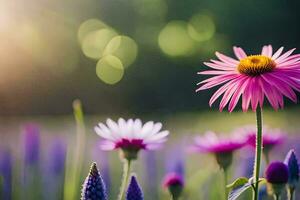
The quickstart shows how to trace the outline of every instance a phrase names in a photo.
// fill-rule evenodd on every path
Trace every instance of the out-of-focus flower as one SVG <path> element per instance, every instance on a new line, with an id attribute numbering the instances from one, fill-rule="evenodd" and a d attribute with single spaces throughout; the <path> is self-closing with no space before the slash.
<path id="1" fill-rule="evenodd" d="M 269 188 L 269 192 L 277 196 L 280 196 L 281 193 L 285 187 L 286 183 L 288 182 L 288 178 L 289 174 L 288 173 L 288 169 L 286 165 L 282 162 L 275 161 L 277 162 L 272 162 L 267 168 L 265 173 Z"/>
<path id="2" fill-rule="evenodd" d="M 41 170 L 45 176 L 43 178 L 43 187 L 44 190 L 43 195 L 43 199 L 47 200 L 58 199 L 62 199 L 63 192 L 64 178 L 65 172 L 66 150 L 66 144 L 62 139 L 56 138 L 53 141 L 52 140 L 48 149 L 46 158 L 46 162 L 43 162 L 43 166 Z"/>
<path id="3" fill-rule="evenodd" d="M 297 158 L 295 154 L 294 150 L 290 150 L 286 156 L 284 163 L 285 163 L 288 168 L 289 174 L 288 182 L 288 186 L 290 189 L 290 190 L 294 191 L 299 181 L 299 166 Z"/>
<path id="4" fill-rule="evenodd" d="M 269 129 L 267 126 L 263 127 L 263 138 L 262 136 L 263 142 L 263 147 L 265 151 L 269 151 L 274 147 L 280 144 L 282 144 L 285 139 L 285 133 L 279 129 Z M 253 147 L 255 148 L 256 144 L 256 131 L 257 131 L 255 126 L 246 126 L 236 130 L 235 133 L 236 135 L 240 135 L 246 139 L 248 144 Z"/>
<path id="5" fill-rule="evenodd" d="M 60 175 L 64 173 L 66 157 L 66 144 L 61 140 L 55 140 L 51 145 L 49 153 L 49 169 L 51 172 L 51 174 L 58 175 Z"/>
<path id="6" fill-rule="evenodd" d="M 106 191 L 106 187 L 104 182 L 97 168 L 97 167 L 96 163 L 92 163 L 90 171 L 84 182 L 82 191 L 81 196 L 81 200 L 106 200 L 108 199 Z"/>
<path id="7" fill-rule="evenodd" d="M 181 196 L 184 186 L 184 181 L 183 177 L 179 174 L 175 172 L 171 173 L 168 173 L 164 178 L 163 183 L 163 187 L 169 190 L 170 193 L 172 197 L 172 199 L 177 199 Z"/>
<path id="8" fill-rule="evenodd" d="M 148 122 L 143 125 L 140 119 L 130 119 L 126 121 L 124 119 L 120 118 L 117 123 L 111 120 L 112 119 L 107 119 L 106 124 L 100 123 L 95 128 L 96 133 L 100 136 L 104 138 L 104 140 L 101 145 L 102 150 L 106 150 L 121 149 L 123 154 L 122 156 L 127 159 L 137 159 L 137 154 L 141 149 L 150 150 L 155 149 L 161 146 L 161 144 L 165 142 L 170 131 L 161 131 L 162 125 L 161 123 L 155 123 L 151 121 Z"/>
<path id="9" fill-rule="evenodd" d="M 0 183 L 1 186 L 2 184 L 2 191 L 0 194 L 0 199 L 6 200 L 10 200 L 11 199 L 12 185 L 12 158 L 11 153 L 9 150 L 5 149 L 0 149 L 0 181 L 3 183 Z"/>
<path id="10" fill-rule="evenodd" d="M 23 130 L 22 137 L 23 135 L 24 152 L 24 159 L 25 165 L 32 165 L 36 164 L 39 160 L 40 150 L 40 131 L 38 125 L 31 123 L 30 124 L 26 124 Z"/>
<path id="11" fill-rule="evenodd" d="M 195 138 L 195 142 L 194 145 L 189 149 L 192 151 L 206 153 L 211 153 L 215 155 L 218 163 L 221 168 L 226 169 L 229 167 L 232 162 L 233 152 L 245 146 L 245 140 L 242 139 L 237 137 L 219 137 L 213 132 L 208 132 L 203 136 L 199 136 Z"/>
<path id="12" fill-rule="evenodd" d="M 42 198 L 41 190 L 42 184 L 41 171 L 40 164 L 40 130 L 38 125 L 33 123 L 29 123 L 24 126 L 21 133 L 23 152 L 22 150 L 23 157 L 22 174 L 23 178 L 22 183 L 22 188 L 21 192 L 24 199 L 38 199 Z M 33 187 L 37 192 L 31 192 Z"/>
<path id="13" fill-rule="evenodd" d="M 137 181 L 135 176 L 132 176 L 129 184 L 126 196 L 126 200 L 143 200 L 144 198 L 143 193 L 140 186 L 139 185 Z"/>
<path id="14" fill-rule="evenodd" d="M 256 110 L 258 106 L 262 107 L 266 96 L 272 107 L 276 110 L 279 108 L 284 106 L 283 95 L 297 103 L 297 97 L 294 90 L 300 91 L 300 87 L 299 83 L 300 79 L 300 54 L 291 55 L 295 49 L 292 49 L 282 54 L 283 47 L 279 48 L 274 54 L 272 45 L 263 46 L 261 54 L 248 56 L 241 47 L 233 47 L 233 50 L 237 59 L 232 58 L 218 52 L 215 53 L 219 60 L 210 60 L 210 62 L 203 63 L 214 70 L 201 71 L 197 74 L 210 75 L 215 76 L 198 83 L 199 87 L 197 91 L 205 90 L 219 85 L 224 84 L 214 94 L 209 101 L 210 107 L 222 94 L 223 96 L 219 108 L 221 112 L 228 103 L 228 111 L 231 113 L 236 106 L 240 98 L 242 98 L 242 107 L 243 111 L 247 111 L 251 103 L 252 110 Z"/>

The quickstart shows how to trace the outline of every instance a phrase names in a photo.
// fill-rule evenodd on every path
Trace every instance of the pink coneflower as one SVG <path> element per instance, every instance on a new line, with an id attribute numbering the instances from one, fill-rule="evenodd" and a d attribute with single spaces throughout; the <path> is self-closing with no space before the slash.
<path id="1" fill-rule="evenodd" d="M 224 136 L 219 137 L 213 132 L 208 132 L 203 136 L 199 136 L 195 138 L 195 142 L 193 146 L 189 149 L 192 151 L 196 152 L 211 153 L 215 155 L 218 163 L 220 167 L 226 169 L 231 164 L 232 160 L 232 156 L 233 152 L 241 148 L 245 145 L 245 140 L 244 140 L 240 138 L 228 137 L 222 137 Z"/>
<path id="2" fill-rule="evenodd" d="M 148 122 L 143 125 L 140 119 L 130 119 L 126 121 L 121 118 L 116 122 L 112 121 L 111 119 L 107 119 L 106 124 L 100 123 L 95 128 L 96 133 L 100 136 L 104 138 L 104 140 L 101 145 L 102 150 L 108 150 L 119 149 L 123 150 L 125 158 L 127 156 L 131 156 L 134 160 L 138 151 L 142 149 L 150 150 L 155 149 L 161 146 L 167 139 L 166 138 L 170 131 L 161 131 L 162 125 L 161 123 L 155 123 L 151 121 Z"/>
<path id="3" fill-rule="evenodd" d="M 209 103 L 210 107 L 222 94 L 223 96 L 219 108 L 221 112 L 228 103 L 228 112 L 232 112 L 241 97 L 242 99 L 242 107 L 243 111 L 247 111 L 250 104 L 251 103 L 252 110 L 256 110 L 259 104 L 261 108 L 264 101 L 264 97 L 266 96 L 272 107 L 276 110 L 284 105 L 283 96 L 287 97 L 297 103 L 297 97 L 294 90 L 300 91 L 300 54 L 291 55 L 295 49 L 291 49 L 283 54 L 283 47 L 279 48 L 273 55 L 273 49 L 271 45 L 267 45 L 262 48 L 261 54 L 248 56 L 241 47 L 233 47 L 234 53 L 237 59 L 232 58 L 218 52 L 215 53 L 219 60 L 213 60 L 203 63 L 214 70 L 209 70 L 200 72 L 197 74 L 211 75 L 215 76 L 198 83 L 200 86 L 197 91 L 208 89 L 223 84 L 225 84 L 217 90 L 211 98 Z"/>

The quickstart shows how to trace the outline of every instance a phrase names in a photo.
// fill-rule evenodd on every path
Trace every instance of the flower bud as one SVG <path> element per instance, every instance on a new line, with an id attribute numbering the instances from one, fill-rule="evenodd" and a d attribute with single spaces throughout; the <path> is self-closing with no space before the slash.
<path id="1" fill-rule="evenodd" d="M 278 196 L 280 196 L 280 195 L 283 189 L 284 191 L 285 186 L 288 181 L 288 169 L 286 165 L 282 162 L 272 162 L 268 167 L 266 171 L 266 178 L 268 182 L 268 189 L 271 194 Z"/>
<path id="2" fill-rule="evenodd" d="M 174 200 L 178 199 L 181 195 L 181 194 L 183 190 L 184 184 L 183 177 L 176 173 L 170 173 L 166 175 L 163 181 L 163 187 L 168 189 L 170 193 Z"/>

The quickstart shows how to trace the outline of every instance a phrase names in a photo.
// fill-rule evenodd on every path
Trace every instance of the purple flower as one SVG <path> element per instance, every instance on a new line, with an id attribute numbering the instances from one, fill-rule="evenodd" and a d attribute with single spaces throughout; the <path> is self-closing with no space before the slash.
<path id="1" fill-rule="evenodd" d="M 105 184 L 97 168 L 96 163 L 93 163 L 90 170 L 89 175 L 87 176 L 83 185 L 81 200 L 107 200 L 108 198 L 107 196 Z"/>
<path id="2" fill-rule="evenodd" d="M 126 200 L 142 200 L 144 199 L 142 191 L 137 181 L 135 176 L 133 176 L 132 175 L 131 180 L 129 184 L 126 196 Z"/>
<path id="3" fill-rule="evenodd" d="M 299 166 L 297 158 L 295 154 L 294 150 L 290 150 L 286 156 L 284 163 L 287 165 L 289 173 L 288 183 L 290 188 L 295 189 L 297 184 L 298 184 L 299 178 Z"/>
<path id="4" fill-rule="evenodd" d="M 0 199 L 7 200 L 11 199 L 12 183 L 12 159 L 10 151 L 6 149 L 1 149 L 0 152 L 0 177 L 2 177 L 2 193 L 0 193 Z"/>
<path id="5" fill-rule="evenodd" d="M 233 152 L 245 146 L 245 140 L 238 137 L 227 137 L 229 138 L 223 137 L 224 136 L 219 137 L 213 132 L 208 132 L 203 136 L 198 136 L 195 140 L 195 144 L 189 149 L 192 151 L 206 153 L 211 153 L 215 155 L 217 161 L 221 168 L 226 169 L 232 162 L 232 156 Z"/>
<path id="6" fill-rule="evenodd" d="M 283 184 L 287 183 L 288 179 L 288 169 L 286 165 L 282 162 L 276 161 L 277 162 L 273 162 L 267 167 L 266 172 L 266 178 L 269 183 L 274 184 Z"/>
<path id="7" fill-rule="evenodd" d="M 288 181 L 288 175 L 289 177 L 288 171 L 288 167 L 282 162 L 281 162 L 275 161 L 277 162 L 272 162 L 267 168 L 265 174 L 266 174 L 266 178 L 268 182 L 269 188 L 269 192 L 271 192 L 274 196 L 279 197 L 284 189 L 285 189 L 285 186 Z"/>
<path id="8" fill-rule="evenodd" d="M 40 132 L 39 127 L 35 124 L 26 124 L 23 130 L 22 136 L 23 134 L 24 154 L 24 159 L 25 165 L 32 165 L 37 164 L 38 160 L 39 162 L 40 144 Z"/>

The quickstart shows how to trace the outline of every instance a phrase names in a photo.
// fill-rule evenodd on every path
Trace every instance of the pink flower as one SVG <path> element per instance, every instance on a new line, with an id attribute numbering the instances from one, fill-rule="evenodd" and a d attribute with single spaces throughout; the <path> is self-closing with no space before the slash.
<path id="1" fill-rule="evenodd" d="M 126 121 L 121 118 L 116 122 L 112 121 L 111 119 L 107 119 L 106 124 L 100 123 L 95 128 L 96 133 L 105 140 L 101 143 L 101 150 L 107 150 L 122 149 L 123 151 L 137 153 L 140 149 L 150 150 L 155 149 L 161 146 L 161 144 L 165 142 L 168 139 L 166 138 L 170 131 L 161 131 L 162 125 L 161 123 L 155 123 L 151 120 L 143 125 L 140 119 L 130 119 Z"/>
<path id="2" fill-rule="evenodd" d="M 275 110 L 284 106 L 283 96 L 286 96 L 294 102 L 297 102 L 297 96 L 293 90 L 300 91 L 300 54 L 291 55 L 295 49 L 291 49 L 283 54 L 283 47 L 280 48 L 274 53 L 271 45 L 267 45 L 262 48 L 261 54 L 248 56 L 241 47 L 233 47 L 234 53 L 237 59 L 232 58 L 218 52 L 215 53 L 219 60 L 210 60 L 210 62 L 203 63 L 214 70 L 201 71 L 197 74 L 211 75 L 215 76 L 198 83 L 200 87 L 195 91 L 199 91 L 207 89 L 223 84 L 212 96 L 209 102 L 210 106 L 223 94 L 218 110 L 222 111 L 227 104 L 229 112 L 232 112 L 241 97 L 242 99 L 242 107 L 243 111 L 247 111 L 251 103 L 252 110 L 256 110 L 257 106 L 263 106 L 265 96 Z"/>
<path id="3" fill-rule="evenodd" d="M 231 153 L 241 148 L 245 145 L 245 140 L 241 138 L 221 137 L 223 136 L 219 137 L 213 132 L 208 132 L 203 136 L 199 136 L 195 138 L 195 144 L 191 147 L 191 151 L 209 153 L 213 153 L 218 154 L 218 153 L 222 154 L 227 153 Z"/>
<path id="4" fill-rule="evenodd" d="M 243 147 L 246 143 L 247 142 L 239 137 L 219 137 L 213 132 L 207 132 L 204 136 L 195 138 L 195 144 L 191 147 L 190 151 L 209 153 L 215 154 L 214 155 L 219 166 L 225 170 L 231 165 L 233 158 L 233 152 Z"/>
<path id="5" fill-rule="evenodd" d="M 267 127 L 263 127 L 263 134 L 262 138 L 263 140 L 263 145 L 264 149 L 270 150 L 275 146 L 280 144 L 283 143 L 284 139 L 285 139 L 285 135 L 281 130 L 277 129 L 270 129 Z M 255 148 L 256 146 L 256 128 L 253 126 L 247 126 L 240 128 L 235 131 L 235 135 L 242 137 L 244 137 L 246 141 L 247 139 L 247 144 Z"/>

